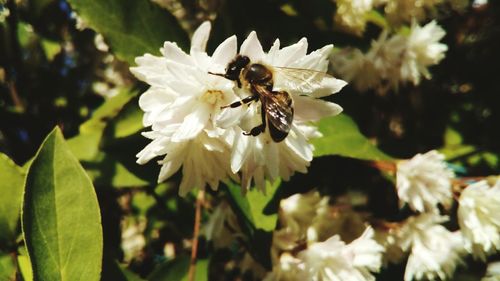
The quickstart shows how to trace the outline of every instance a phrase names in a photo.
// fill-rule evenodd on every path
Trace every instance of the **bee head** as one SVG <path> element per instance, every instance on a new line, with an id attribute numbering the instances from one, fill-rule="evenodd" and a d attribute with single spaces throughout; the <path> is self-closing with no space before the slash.
<path id="1" fill-rule="evenodd" d="M 250 63 L 250 59 L 246 56 L 239 55 L 229 63 L 227 67 L 225 76 L 227 79 L 235 81 L 239 79 L 240 71 Z"/>

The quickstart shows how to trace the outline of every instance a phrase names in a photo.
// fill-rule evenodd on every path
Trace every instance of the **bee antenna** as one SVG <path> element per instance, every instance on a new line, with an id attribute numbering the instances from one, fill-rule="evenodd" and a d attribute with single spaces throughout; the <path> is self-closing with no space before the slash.
<path id="1" fill-rule="evenodd" d="M 226 78 L 225 75 L 225 74 L 218 73 L 214 73 L 209 71 L 208 73 L 213 75 L 220 76 Z"/>

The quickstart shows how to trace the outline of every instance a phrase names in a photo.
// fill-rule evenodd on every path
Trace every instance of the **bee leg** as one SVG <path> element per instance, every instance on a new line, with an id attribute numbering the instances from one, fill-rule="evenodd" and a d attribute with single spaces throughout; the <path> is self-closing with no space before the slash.
<path id="1" fill-rule="evenodd" d="M 239 101 L 231 103 L 231 104 L 224 106 L 220 107 L 222 108 L 220 109 L 229 108 L 227 107 L 234 108 L 241 106 L 243 104 L 247 104 L 258 99 L 258 96 L 254 95 L 247 97 Z"/>
<path id="2" fill-rule="evenodd" d="M 265 126 L 266 125 L 262 124 L 253 128 L 252 128 L 250 132 L 243 132 L 243 134 L 248 136 L 249 135 L 253 136 L 257 136 L 263 132 L 264 132 L 265 128 Z"/>
<path id="3" fill-rule="evenodd" d="M 262 124 L 253 128 L 252 128 L 250 132 L 245 132 L 242 134 L 247 135 L 257 136 L 265 131 L 266 125 L 266 115 L 265 111 L 261 108 L 261 112 Z"/>

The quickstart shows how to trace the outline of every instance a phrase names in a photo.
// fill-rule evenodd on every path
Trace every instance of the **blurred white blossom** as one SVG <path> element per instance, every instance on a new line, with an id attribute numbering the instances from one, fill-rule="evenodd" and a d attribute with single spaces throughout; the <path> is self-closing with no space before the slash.
<path id="1" fill-rule="evenodd" d="M 384 11 L 387 17 L 392 24 L 399 24 L 411 21 L 415 19 L 421 21 L 427 18 L 429 14 L 435 12 L 435 6 L 443 2 L 443 0 L 403 0 L 405 1 L 397 0 L 385 0 L 386 4 L 384 8 Z"/>
<path id="2" fill-rule="evenodd" d="M 132 220 L 126 220 L 122 221 L 121 226 L 122 231 L 121 234 L 121 248 L 124 253 L 124 261 L 130 262 L 133 258 L 137 258 L 142 251 L 146 244 L 146 239 L 143 233 L 146 227 L 147 223 L 146 219 L 142 219 L 138 221 Z"/>
<path id="3" fill-rule="evenodd" d="M 454 175 L 453 171 L 449 168 L 444 160 L 444 155 L 434 150 L 423 154 L 417 154 L 412 159 L 400 161 L 397 165 L 397 189 L 398 195 L 401 201 L 407 203 L 411 209 L 421 212 L 437 209 L 437 204 L 448 204 L 452 198 L 451 181 Z"/>
<path id="4" fill-rule="evenodd" d="M 500 261 L 496 261 L 488 264 L 487 267 L 485 276 L 480 280 L 482 281 L 496 281 L 500 280 Z"/>
<path id="5" fill-rule="evenodd" d="M 283 253 L 279 258 L 279 262 L 273 266 L 273 270 L 267 274 L 263 281 L 293 281 L 306 280 L 307 277 L 303 271 L 301 267 L 301 260 L 295 257 L 288 253 Z"/>
<path id="6" fill-rule="evenodd" d="M 299 253 L 298 258 L 303 261 L 302 267 L 308 277 L 304 280 L 322 281 L 333 280 L 356 281 L 375 280 L 371 272 L 378 272 L 382 263 L 382 253 L 384 248 L 373 239 L 374 231 L 369 226 L 361 236 L 349 244 L 345 244 L 338 235 L 336 235 L 323 242 L 314 243 L 305 250 Z"/>
<path id="7" fill-rule="evenodd" d="M 372 41 L 370 49 L 365 53 L 355 48 L 349 48 L 338 52 L 332 59 L 332 64 L 341 77 L 353 83 L 357 90 L 362 91 L 373 89 L 380 94 L 384 94 L 387 90 L 392 89 L 397 90 L 400 84 L 404 84 L 410 82 L 417 86 L 420 83 L 422 76 L 427 79 L 431 77 L 428 67 L 438 64 L 444 57 L 447 49 L 447 45 L 438 42 L 445 36 L 445 32 L 434 20 L 424 26 L 420 26 L 414 21 L 408 33 L 398 33 L 391 36 L 388 31 L 383 31 L 379 36 L 377 40 Z"/>
<path id="8" fill-rule="evenodd" d="M 486 261 L 486 256 L 500 250 L 500 182 L 497 182 L 494 186 L 490 186 L 486 181 L 481 181 L 470 185 L 463 190 L 459 199 L 459 206 L 457 214 L 460 227 L 465 239 L 465 245 L 468 250 L 476 257 Z"/>
<path id="9" fill-rule="evenodd" d="M 430 80 L 430 73 L 428 69 L 429 66 L 438 64 L 443 59 L 448 48 L 445 44 L 438 42 L 444 37 L 446 33 L 443 28 L 437 25 L 436 21 L 432 21 L 424 26 L 420 26 L 414 21 L 412 24 L 410 33 L 407 39 L 407 44 L 402 63 L 401 70 L 401 79 L 405 81 L 411 81 L 414 85 L 418 85 L 420 83 L 421 75 Z"/>
<path id="10" fill-rule="evenodd" d="M 367 13 L 372 10 L 373 0 L 336 0 L 337 8 L 335 18 L 336 22 L 356 34 L 361 35 L 364 31 L 366 24 L 367 17 Z"/>
<path id="11" fill-rule="evenodd" d="M 448 218 L 434 213 L 425 213 L 414 217 L 410 217 L 397 233 L 398 242 L 401 248 L 405 251 L 409 251 L 409 256 L 405 271 L 404 281 L 417 280 L 443 280 L 452 276 L 458 264 L 462 263 L 462 256 L 464 252 L 462 236 L 460 232 L 451 232 L 439 224 L 448 220 Z"/>
<path id="12" fill-rule="evenodd" d="M 2 4 L 0 6 L 0 23 L 3 23 L 10 14 L 10 10 Z"/>
<path id="13" fill-rule="evenodd" d="M 280 208 L 279 217 L 283 227 L 289 229 L 288 231 L 296 234 L 297 237 L 302 238 L 306 235 L 308 229 L 311 225 L 317 214 L 318 208 L 328 202 L 328 198 L 326 197 L 322 198 L 318 191 L 311 191 L 304 194 L 295 194 L 287 198 L 280 201 Z"/>

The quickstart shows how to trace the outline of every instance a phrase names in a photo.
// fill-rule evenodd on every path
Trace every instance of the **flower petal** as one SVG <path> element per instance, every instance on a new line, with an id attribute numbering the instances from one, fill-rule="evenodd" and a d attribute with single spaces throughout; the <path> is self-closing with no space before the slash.
<path id="1" fill-rule="evenodd" d="M 196 110 L 185 117 L 183 122 L 179 129 L 172 137 L 172 142 L 179 142 L 191 139 L 197 136 L 203 129 L 208 121 L 210 115 L 210 111 L 207 105 L 199 103 Z"/>
<path id="2" fill-rule="evenodd" d="M 322 118 L 339 114 L 343 109 L 338 105 L 334 103 L 325 101 L 307 96 L 294 96 L 294 102 L 295 118 L 300 121 L 317 121 Z"/>
<path id="3" fill-rule="evenodd" d="M 307 161 L 312 161 L 313 155 L 313 149 L 312 145 L 308 143 L 306 139 L 301 133 L 299 129 L 295 126 L 293 126 L 292 129 L 289 134 L 285 140 L 286 145 L 290 149 L 303 159 Z"/>
<path id="4" fill-rule="evenodd" d="M 300 41 L 295 44 L 286 47 L 278 51 L 278 56 L 273 65 L 278 66 L 285 67 L 293 65 L 294 62 L 299 60 L 307 54 L 307 48 L 308 44 L 306 38 L 302 38 Z"/>
<path id="5" fill-rule="evenodd" d="M 197 51 L 199 52 L 203 52 L 205 51 L 210 32 L 211 28 L 211 24 L 209 21 L 205 21 L 196 29 L 191 40 L 191 46 L 190 53 L 192 54 Z"/>
<path id="6" fill-rule="evenodd" d="M 194 64 L 194 60 L 180 48 L 178 46 L 175 42 L 171 42 L 167 41 L 166 43 L 165 41 L 163 48 L 160 49 L 160 51 L 163 55 L 166 58 L 181 64 L 188 65 L 192 65 Z"/>
<path id="7" fill-rule="evenodd" d="M 241 132 L 237 132 L 234 141 L 233 145 L 234 145 L 231 157 L 231 172 L 236 173 L 240 170 L 247 159 L 249 155 L 251 150 L 249 147 L 249 143 L 250 139 L 248 136 L 244 136 Z"/>
<path id="8" fill-rule="evenodd" d="M 346 84 L 347 86 L 347 82 L 343 80 L 334 78 L 332 77 L 328 77 L 323 79 L 321 87 L 317 90 L 312 93 L 312 97 L 319 98 L 324 97 L 339 92 Z"/>
<path id="9" fill-rule="evenodd" d="M 249 57 L 252 62 L 258 62 L 262 60 L 264 58 L 265 54 L 263 50 L 262 46 L 259 40 L 258 39 L 255 31 L 252 31 L 241 45 L 240 54 L 244 55 Z"/>
<path id="10" fill-rule="evenodd" d="M 236 56 L 237 52 L 237 40 L 236 36 L 232 35 L 234 36 L 229 37 L 216 48 L 212 56 L 213 62 L 213 63 L 222 65 L 222 66 L 226 67 L 229 62 Z"/>

